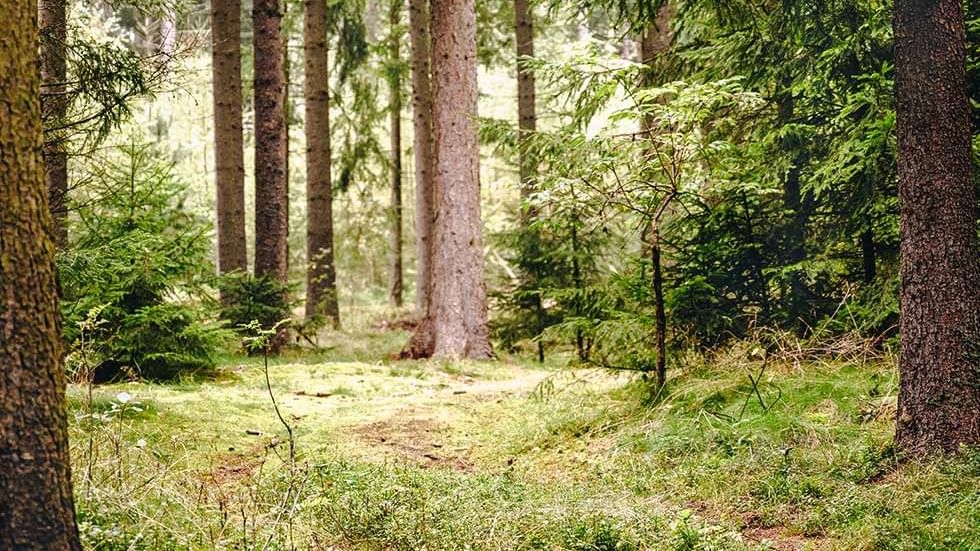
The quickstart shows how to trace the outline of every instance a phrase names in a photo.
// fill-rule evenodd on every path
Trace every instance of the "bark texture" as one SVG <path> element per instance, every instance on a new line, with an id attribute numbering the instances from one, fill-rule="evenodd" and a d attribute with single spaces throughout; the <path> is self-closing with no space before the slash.
<path id="1" fill-rule="evenodd" d="M 284 61 L 279 0 L 253 0 L 253 15 L 255 144 L 255 247 L 254 274 L 258 277 L 269 277 L 283 283 L 287 283 L 288 198 L 286 176 L 286 149 Z M 276 353 L 286 341 L 285 331 L 281 331 L 269 344 L 270 351 Z"/>
<path id="2" fill-rule="evenodd" d="M 964 17 L 960 0 L 896 0 L 894 11 L 896 74 L 896 94 L 901 245 L 900 329 L 901 333 L 900 382 L 896 442 L 905 452 L 915 455 L 957 451 L 961 444 L 980 444 L 980 371 L 975 353 L 980 309 L 980 272 L 976 228 L 976 194 L 971 177 L 970 113 L 966 94 Z"/>
<path id="3" fill-rule="evenodd" d="M 253 5 L 254 49 L 254 96 L 256 125 L 255 134 L 255 274 L 259 276 L 267 275 L 286 282 L 286 210 L 284 97 L 283 43 L 280 31 L 281 14 L 278 0 L 256 0 Z"/>
<path id="4" fill-rule="evenodd" d="M 335 328 L 339 326 L 339 312 L 335 272 L 332 202 L 328 53 L 327 32 L 327 8 L 324 0 L 304 0 L 305 117 L 306 145 L 307 224 L 307 289 L 306 312 L 307 320 L 317 316 L 324 316 L 331 320 Z"/>
<path id="5" fill-rule="evenodd" d="M 525 144 L 527 137 L 536 130 L 535 89 L 535 81 L 533 72 L 525 67 L 523 60 L 534 56 L 534 45 L 533 16 L 529 0 L 514 0 L 517 54 L 518 58 L 517 73 L 519 138 L 520 142 L 519 155 L 520 188 L 522 201 L 525 205 L 521 210 L 525 218 L 531 214 L 526 205 L 531 194 L 535 169 L 533 162 L 527 154 Z"/>
<path id="6" fill-rule="evenodd" d="M 63 125 L 68 102 L 66 79 L 66 46 L 67 0 L 40 0 L 38 7 L 41 40 L 40 42 L 42 117 L 47 125 L 55 128 Z M 68 190 L 68 172 L 67 155 L 64 149 L 64 136 L 50 135 L 45 138 L 43 153 L 46 185 L 48 190 L 49 206 L 52 215 L 54 239 L 58 248 L 63 248 L 67 245 L 68 235 L 65 219 L 67 213 L 65 200 Z"/>
<path id="7" fill-rule="evenodd" d="M 430 313 L 434 335 L 433 356 L 448 357 L 487 358 L 493 356 L 488 334 L 486 289 L 483 277 L 483 256 L 478 165 L 479 153 L 475 120 L 477 113 L 476 21 L 474 0 L 434 0 L 431 5 L 434 155 L 434 193 L 437 212 L 434 227 L 431 306 Z"/>
<path id="8" fill-rule="evenodd" d="M 390 170 L 391 218 L 389 270 L 389 298 L 395 306 L 400 307 L 403 303 L 403 256 L 402 252 L 403 234 L 402 175 L 401 148 L 401 119 L 402 103 L 401 90 L 400 47 L 401 33 L 400 29 L 401 1 L 392 1 L 389 20 L 390 26 L 389 49 L 390 60 L 389 77 L 390 145 Z"/>
<path id="9" fill-rule="evenodd" d="M 49 209 L 42 154 L 43 134 L 39 101 L 40 95 L 37 4 L 33 1 L 0 0 L 0 90 L 0 550 L 81 550 L 75 520 L 70 475 L 62 346 L 54 261 L 55 246 L 51 236 L 52 219 Z"/>
<path id="10" fill-rule="evenodd" d="M 213 105 L 214 114 L 218 265 L 220 273 L 247 272 L 247 256 L 245 221 L 243 131 L 240 34 L 241 26 L 241 0 L 211 0 Z"/>
<path id="11" fill-rule="evenodd" d="M 432 183 L 433 167 L 431 62 L 431 42 L 428 0 L 409 0 L 409 23 L 412 61 L 411 68 L 413 93 L 414 167 L 416 214 L 415 226 L 417 255 L 416 307 L 420 318 L 424 318 L 428 308 L 431 283 L 431 267 L 434 209 Z"/>

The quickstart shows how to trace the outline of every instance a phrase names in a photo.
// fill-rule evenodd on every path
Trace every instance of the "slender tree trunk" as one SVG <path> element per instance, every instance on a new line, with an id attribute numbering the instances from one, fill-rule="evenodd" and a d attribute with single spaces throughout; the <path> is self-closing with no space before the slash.
<path id="1" fill-rule="evenodd" d="M 659 220 L 652 225 L 650 239 L 651 260 L 653 271 L 653 284 L 656 326 L 655 336 L 656 346 L 656 370 L 657 388 L 663 387 L 666 382 L 666 320 L 661 255 L 661 246 Z"/>
<path id="2" fill-rule="evenodd" d="M 283 41 L 281 31 L 281 14 L 278 0 L 253 0 L 253 17 L 255 134 L 255 276 L 270 277 L 285 284 L 287 280 L 287 192 L 285 167 L 286 143 L 283 53 Z M 285 333 L 281 332 L 271 345 L 274 352 L 285 342 Z"/>
<path id="3" fill-rule="evenodd" d="M 525 242 L 533 242 L 538 240 L 531 227 L 535 217 L 535 210 L 531 206 L 531 199 L 536 168 L 532 159 L 527 150 L 527 141 L 536 129 L 535 83 L 534 72 L 525 66 L 525 59 L 534 56 L 534 36 L 533 13 L 529 0 L 514 0 L 517 65 L 518 119 L 519 142 L 518 146 L 521 205 L 521 233 Z M 544 329 L 544 307 L 540 294 L 534 296 L 533 305 L 536 318 L 536 332 L 540 336 Z M 537 353 L 539 362 L 543 362 L 545 357 L 544 342 L 539 338 L 537 342 Z M 525 284 L 533 288 L 536 275 L 526 270 L 522 275 L 525 280 Z M 536 254 L 535 247 L 527 247 L 523 255 Z"/>
<path id="4" fill-rule="evenodd" d="M 212 29 L 212 59 L 217 211 L 218 265 L 220 274 L 247 271 L 247 253 L 245 225 L 244 168 L 242 108 L 241 51 L 240 47 L 241 13 L 240 0 L 212 0 L 211 7 Z"/>
<path id="5" fill-rule="evenodd" d="M 808 193 L 804 195 L 801 191 L 800 179 L 802 170 L 807 158 L 796 138 L 790 134 L 783 141 L 782 146 L 787 154 L 793 154 L 792 164 L 783 179 L 783 194 L 784 206 L 791 216 L 785 230 L 785 236 L 787 251 L 787 263 L 798 264 L 806 260 L 806 228 L 813 197 Z M 806 320 L 809 298 L 809 293 L 800 271 L 796 270 L 791 274 L 788 303 L 791 324 Z M 778 99 L 778 116 L 780 125 L 791 124 L 795 115 L 795 100 L 788 88 L 790 83 L 788 78 L 782 85 L 785 89 Z"/>
<path id="6" fill-rule="evenodd" d="M 534 42 L 533 15 L 529 0 L 515 0 L 514 5 L 518 63 L 517 69 L 518 105 L 520 190 L 523 204 L 522 210 L 523 222 L 526 228 L 528 222 L 527 218 L 532 214 L 527 207 L 527 203 L 533 191 L 533 181 L 535 174 L 535 167 L 526 150 L 526 140 L 536 129 L 535 88 L 535 80 L 533 72 L 525 66 L 523 60 L 534 56 Z"/>
<path id="7" fill-rule="evenodd" d="M 434 334 L 433 355 L 443 357 L 489 358 L 493 355 L 488 333 L 486 289 L 483 277 L 483 255 L 480 206 L 479 155 L 475 118 L 477 114 L 476 21 L 474 0 L 433 0 L 431 13 L 434 141 L 434 189 L 438 215 L 435 219 L 432 276 L 432 291 L 430 312 Z"/>
<path id="8" fill-rule="evenodd" d="M 75 520 L 71 485 L 60 314 L 56 287 L 52 227 L 42 156 L 43 134 L 39 101 L 40 95 L 37 4 L 33 1 L 0 0 L 0 112 L 0 313 L 0 513 L 0 549 L 73 551 L 81 549 Z"/>
<path id="9" fill-rule="evenodd" d="M 402 176 L 401 147 L 401 119 L 402 103 L 401 90 L 400 47 L 401 33 L 400 28 L 401 0 L 394 0 L 390 8 L 390 65 L 389 72 L 390 117 L 391 211 L 391 220 L 389 272 L 389 298 L 397 308 L 403 305 L 403 257 L 402 253 L 403 233 Z"/>
<path id="10" fill-rule="evenodd" d="M 58 127 L 63 124 L 67 106 L 66 88 L 66 46 L 67 0 L 41 0 L 38 6 L 41 40 L 40 54 L 42 87 L 42 118 L 50 127 Z M 68 176 L 67 155 L 64 150 L 64 136 L 52 135 L 46 137 L 43 154 L 50 209 L 53 219 L 53 230 L 56 246 L 61 249 L 67 246 L 68 234 L 65 223 L 66 213 L 66 197 L 68 190 Z"/>
<path id="11" fill-rule="evenodd" d="M 340 324 L 334 256 L 333 214 L 333 198 L 331 179 L 331 159 L 329 97 L 329 77 L 326 4 L 321 0 L 304 0 L 305 112 L 307 204 L 307 287 L 306 312 L 307 320 L 321 315 L 329 318 L 336 329 Z"/>
<path id="12" fill-rule="evenodd" d="M 412 55 L 411 69 L 413 92 L 413 104 L 414 150 L 416 218 L 417 279 L 416 306 L 420 319 L 424 319 L 428 310 L 431 282 L 431 266 L 434 213 L 432 181 L 433 167 L 431 66 L 428 0 L 409 0 L 409 24 Z"/>
<path id="13" fill-rule="evenodd" d="M 980 260 L 978 256 L 976 192 L 971 177 L 971 143 L 970 110 L 966 95 L 964 14 L 961 0 L 896 0 L 894 10 L 897 126 L 901 245 L 900 333 L 901 337 L 899 401 L 896 440 L 901 449 L 912 455 L 958 451 L 961 445 L 980 444 L 980 371 L 977 367 L 976 344 L 980 339 Z"/>
<path id="14" fill-rule="evenodd" d="M 654 334 L 656 357 L 655 369 L 658 389 L 666 383 L 666 319 L 663 288 L 660 230 L 660 219 L 665 209 L 660 207 L 645 230 L 649 255 L 652 267 L 652 282 L 656 323 Z M 656 85 L 654 70 L 659 61 L 659 57 L 669 50 L 673 41 L 673 34 L 670 27 L 670 21 L 673 15 L 673 6 L 669 3 L 664 3 L 658 12 L 655 21 L 648 25 L 641 39 L 640 47 L 642 60 L 650 69 L 645 79 L 644 86 L 651 87 Z M 654 122 L 651 117 L 645 117 L 642 123 L 644 130 L 649 133 L 653 131 Z M 666 203 L 673 197 L 667 196 L 659 199 Z"/>
<path id="15" fill-rule="evenodd" d="M 874 235 L 871 229 L 867 229 L 861 233 L 861 240 L 864 280 L 865 283 L 872 283 L 876 276 L 876 248 L 874 239 Z"/>
<path id="16" fill-rule="evenodd" d="M 281 32 L 283 39 L 283 103 L 284 139 L 284 159 L 283 164 L 285 192 L 285 215 L 286 229 L 285 246 L 286 270 L 288 275 L 290 252 L 290 157 L 291 153 L 290 136 L 290 131 L 292 123 L 292 106 L 290 100 L 290 90 L 291 68 L 289 49 L 289 44 L 292 28 L 292 14 L 288 11 L 289 1 L 283 0 L 281 4 L 283 12 L 281 24 Z"/>
<path id="17" fill-rule="evenodd" d="M 572 282 L 575 287 L 581 289 L 583 284 L 581 274 L 580 260 L 579 257 L 580 251 L 577 226 L 575 225 L 576 221 L 573 221 L 571 229 L 572 269 Z M 576 348 L 578 359 L 583 362 L 589 361 L 589 351 L 581 328 L 576 328 Z M 581 315 L 582 313 L 576 305 L 576 314 Z"/>

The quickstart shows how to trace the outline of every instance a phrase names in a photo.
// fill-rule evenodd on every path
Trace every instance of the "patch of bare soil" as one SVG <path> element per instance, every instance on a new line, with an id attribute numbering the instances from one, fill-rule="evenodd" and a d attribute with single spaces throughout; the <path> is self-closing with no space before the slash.
<path id="1" fill-rule="evenodd" d="M 396 416 L 391 418 L 358 427 L 353 430 L 354 434 L 388 456 L 393 456 L 397 459 L 406 460 L 427 468 L 441 468 L 467 472 L 473 471 L 474 464 L 466 457 L 465 450 L 447 448 L 443 441 L 448 426 L 431 419 L 423 418 L 400 418 Z"/>
<path id="2" fill-rule="evenodd" d="M 261 463 L 260 459 L 250 454 L 229 453 L 218 456 L 212 468 L 201 475 L 204 480 L 219 486 L 234 484 L 251 477 L 253 473 Z"/>
<path id="3" fill-rule="evenodd" d="M 782 551 L 801 551 L 805 549 L 821 549 L 823 540 L 819 538 L 810 538 L 798 535 L 790 535 L 785 533 L 785 527 L 776 525 L 770 525 L 759 515 L 754 513 L 741 514 L 744 525 L 741 532 L 746 540 L 754 543 L 765 544 L 771 549 Z"/>

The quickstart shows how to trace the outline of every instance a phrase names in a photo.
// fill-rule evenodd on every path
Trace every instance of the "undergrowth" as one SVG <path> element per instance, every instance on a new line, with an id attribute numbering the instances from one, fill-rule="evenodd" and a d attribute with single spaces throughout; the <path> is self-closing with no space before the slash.
<path id="1" fill-rule="evenodd" d="M 311 357 L 282 358 L 270 367 L 271 387 L 298 437 L 296 466 L 287 469 L 285 444 L 254 359 L 235 360 L 218 380 L 164 385 L 133 383 L 96 388 L 90 403 L 82 389 L 71 389 L 73 461 L 82 530 L 89 549 L 562 549 L 587 550 L 696 549 L 757 549 L 976 550 L 980 539 L 980 452 L 965 450 L 959 458 L 904 462 L 891 443 L 897 378 L 890 358 L 821 360 L 816 356 L 760 356 L 752 345 L 736 345 L 711 360 L 684 355 L 672 368 L 670 386 L 654 398 L 640 379 L 593 370 L 533 370 L 504 363 L 318 363 Z M 426 454 L 457 454 L 461 461 L 429 461 Z M 416 433 L 405 433 L 408 419 L 425 420 Z"/>

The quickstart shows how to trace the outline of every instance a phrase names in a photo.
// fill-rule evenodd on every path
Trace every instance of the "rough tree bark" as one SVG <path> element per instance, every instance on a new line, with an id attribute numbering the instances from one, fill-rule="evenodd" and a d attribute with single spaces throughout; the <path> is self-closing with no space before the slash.
<path id="1" fill-rule="evenodd" d="M 662 198 L 657 210 L 646 229 L 647 245 L 652 268 L 652 284 L 653 288 L 656 324 L 654 337 L 655 341 L 656 357 L 655 370 L 658 388 L 666 384 L 666 319 L 662 269 L 660 229 L 660 219 L 673 196 L 669 195 Z M 669 49 L 673 41 L 673 34 L 670 27 L 670 20 L 673 14 L 673 5 L 665 3 L 658 12 L 655 21 L 648 25 L 640 40 L 641 60 L 651 68 L 643 84 L 649 87 L 658 84 L 654 81 L 653 70 L 658 61 L 658 57 Z M 649 117 L 645 117 L 642 124 L 645 132 L 652 132 L 654 123 Z"/>
<path id="2" fill-rule="evenodd" d="M 67 0 L 41 0 L 38 5 L 38 10 L 41 38 L 40 45 L 42 108 L 42 119 L 51 127 L 62 126 L 68 104 L 66 78 Z M 65 202 L 68 189 L 68 159 L 64 147 L 64 137 L 59 135 L 51 135 L 46 137 L 43 149 L 45 176 L 49 199 L 49 207 L 52 215 L 54 239 L 58 248 L 63 248 L 67 245 L 68 235 L 65 219 L 67 211 Z"/>
<path id="3" fill-rule="evenodd" d="M 304 0 L 305 119 L 306 145 L 307 217 L 307 286 L 306 315 L 308 319 L 318 316 L 324 316 L 332 321 L 334 328 L 340 324 L 335 270 L 332 202 L 329 96 L 329 78 L 327 28 L 327 8 L 324 0 Z"/>
<path id="4" fill-rule="evenodd" d="M 242 112 L 241 52 L 240 47 L 241 11 L 240 0 L 212 0 L 211 7 L 212 31 L 212 64 L 214 119 L 218 256 L 218 269 L 221 274 L 247 271 L 247 253 L 245 223 L 244 175 Z"/>
<path id="5" fill-rule="evenodd" d="M 400 48 L 401 32 L 399 27 L 402 4 L 401 0 L 394 0 L 390 6 L 389 21 L 390 27 L 389 48 L 390 64 L 389 71 L 390 151 L 391 179 L 390 183 L 391 203 L 391 220 L 389 270 L 389 298 L 397 308 L 403 305 L 403 257 L 402 253 L 403 233 L 402 176 L 401 147 L 401 118 L 402 104 L 401 89 Z"/>
<path id="6" fill-rule="evenodd" d="M 474 0 L 434 0 L 431 5 L 434 163 L 433 182 L 436 210 L 432 262 L 432 283 L 429 312 L 430 323 L 421 323 L 416 332 L 431 331 L 432 355 L 444 357 L 490 358 L 492 354 L 487 323 L 486 287 L 483 278 L 483 259 L 478 166 L 479 156 L 476 128 L 477 104 L 475 10 Z"/>
<path id="7" fill-rule="evenodd" d="M 526 204 L 533 190 L 532 184 L 535 173 L 535 167 L 527 154 L 525 144 L 526 138 L 536 130 L 535 87 L 534 73 L 524 65 L 523 59 L 534 57 L 534 40 L 533 15 L 529 0 L 515 0 L 514 5 L 515 14 L 516 42 L 518 61 L 517 70 L 519 146 L 519 167 L 521 200 Z M 531 212 L 526 208 L 522 208 L 522 222 L 526 225 Z"/>
<path id="8" fill-rule="evenodd" d="M 411 47 L 411 69 L 413 93 L 414 164 L 415 178 L 417 273 L 416 308 L 420 319 L 424 319 L 428 308 L 431 283 L 431 265 L 434 213 L 432 184 L 433 164 L 431 63 L 428 0 L 409 0 L 409 23 Z"/>
<path id="9" fill-rule="evenodd" d="M 54 260 L 55 245 L 51 237 L 52 219 L 49 210 L 42 155 L 43 134 L 39 101 L 40 95 L 37 4 L 33 1 L 0 0 L 0 84 L 0 497 L 0 549 L 35 550 L 80 550 L 71 487 L 62 345 Z"/>
<path id="10" fill-rule="evenodd" d="M 286 144 L 283 51 L 279 0 L 253 0 L 253 18 L 255 133 L 255 244 L 254 274 L 259 277 L 269 277 L 285 284 L 287 280 L 287 194 L 285 164 Z M 285 333 L 281 332 L 269 345 L 274 353 L 285 343 Z"/>
<path id="11" fill-rule="evenodd" d="M 962 446 L 980 444 L 980 371 L 976 354 L 980 308 L 980 265 L 976 229 L 976 194 L 971 177 L 971 145 L 970 112 L 966 94 L 964 14 L 961 0 L 896 0 L 894 11 L 897 127 L 901 246 L 900 330 L 901 334 L 900 382 L 896 443 L 911 456 L 956 451 Z"/>

